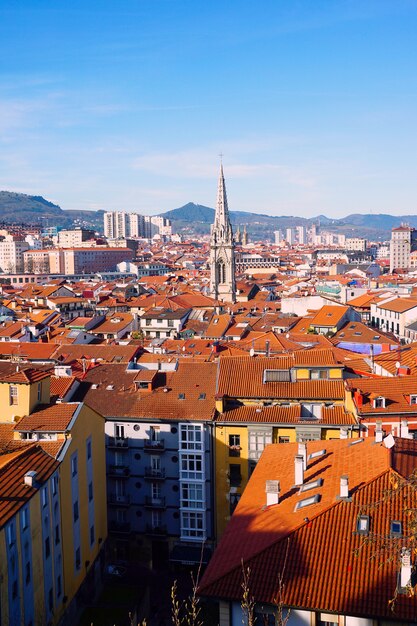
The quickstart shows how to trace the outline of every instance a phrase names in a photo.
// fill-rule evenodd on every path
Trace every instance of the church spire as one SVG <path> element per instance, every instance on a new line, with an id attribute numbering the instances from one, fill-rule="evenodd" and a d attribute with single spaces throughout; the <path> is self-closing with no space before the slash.
<path id="1" fill-rule="evenodd" d="M 217 197 L 217 202 L 214 223 L 211 228 L 210 257 L 210 267 L 211 271 L 210 282 L 210 292 L 215 299 L 230 302 L 235 302 L 236 298 L 234 244 L 232 227 L 230 221 L 225 183 L 222 164 L 221 164 L 218 184 Z"/>
<path id="2" fill-rule="evenodd" d="M 217 196 L 217 200 L 215 217 L 213 229 L 217 231 L 217 235 L 222 239 L 226 241 L 232 239 L 232 229 L 229 216 L 227 196 L 222 163 L 221 162 L 219 176 Z"/>

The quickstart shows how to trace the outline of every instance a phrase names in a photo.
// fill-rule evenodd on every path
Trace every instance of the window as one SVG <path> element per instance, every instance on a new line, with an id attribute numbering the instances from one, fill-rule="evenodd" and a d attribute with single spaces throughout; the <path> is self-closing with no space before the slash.
<path id="1" fill-rule="evenodd" d="M 204 518 L 203 513 L 197 512 L 184 512 L 184 510 L 181 514 L 181 533 L 184 538 L 193 539 L 204 539 L 205 535 L 204 526 Z"/>
<path id="2" fill-rule="evenodd" d="M 314 369 L 316 370 L 311 370 L 311 379 L 314 380 L 324 379 L 328 379 L 328 371 L 326 370 L 322 370 Z"/>
<path id="3" fill-rule="evenodd" d="M 42 384 L 39 382 L 37 386 L 37 401 L 40 402 L 41 402 L 42 396 Z"/>
<path id="4" fill-rule="evenodd" d="M 180 449 L 185 450 L 203 450 L 202 439 L 202 428 L 200 425 L 184 424 L 180 424 Z"/>
<path id="5" fill-rule="evenodd" d="M 58 575 L 57 580 L 57 597 L 60 597 L 62 592 L 62 586 L 61 577 L 62 576 Z"/>
<path id="6" fill-rule="evenodd" d="M 48 504 L 48 496 L 47 489 L 45 488 L 41 490 L 41 503 L 43 508 L 45 508 Z"/>
<path id="7" fill-rule="evenodd" d="M 374 399 L 374 408 L 385 408 L 385 398 L 380 396 Z"/>
<path id="8" fill-rule="evenodd" d="M 370 518 L 366 515 L 359 515 L 357 521 L 357 533 L 365 535 L 368 535 L 369 531 Z"/>
<path id="9" fill-rule="evenodd" d="M 31 572 L 30 561 L 27 561 L 25 565 L 25 581 L 26 585 L 30 584 L 31 578 Z"/>
<path id="10" fill-rule="evenodd" d="M 79 517 L 79 508 L 78 501 L 75 501 L 73 504 L 73 520 L 75 524 L 78 521 Z"/>
<path id="11" fill-rule="evenodd" d="M 279 436 L 278 439 L 278 443 L 290 443 L 290 437 L 288 436 Z"/>
<path id="12" fill-rule="evenodd" d="M 317 494 L 315 495 L 301 500 L 297 502 L 297 503 L 294 510 L 295 512 L 303 508 L 319 502 L 320 500 L 320 496 L 321 495 Z"/>
<path id="13" fill-rule="evenodd" d="M 199 394 L 199 398 L 197 399 L 201 400 L 205 400 L 206 398 L 206 393 L 204 392 Z"/>
<path id="14" fill-rule="evenodd" d="M 160 439 L 160 428 L 158 427 L 152 427 L 151 425 L 150 430 L 150 440 L 153 442 L 158 442 Z"/>
<path id="15" fill-rule="evenodd" d="M 186 508 L 200 509 L 204 508 L 204 499 L 203 484 L 191 483 L 186 483 L 181 485 L 181 507 Z"/>
<path id="16" fill-rule="evenodd" d="M 240 449 L 241 451 L 240 442 L 240 435 L 232 434 L 233 435 L 229 435 L 229 456 L 234 457 L 240 457 Z"/>
<path id="17" fill-rule="evenodd" d="M 58 475 L 57 477 L 56 475 L 52 477 L 52 494 L 55 496 L 57 494 L 58 482 Z"/>
<path id="18" fill-rule="evenodd" d="M 240 486 L 242 478 L 241 473 L 241 468 L 240 464 L 230 464 L 229 467 L 229 475 L 230 485 L 233 486 Z"/>
<path id="19" fill-rule="evenodd" d="M 92 481 L 91 481 L 88 486 L 88 499 L 90 503 L 93 499 L 93 485 Z"/>
<path id="20" fill-rule="evenodd" d="M 259 459 L 266 445 L 272 443 L 272 433 L 271 429 L 265 430 L 258 429 L 260 430 L 251 430 L 249 433 L 249 458 L 257 460 Z"/>
<path id="21" fill-rule="evenodd" d="M 77 475 L 78 469 L 77 457 L 76 453 L 72 456 L 71 461 L 71 471 L 72 477 L 75 477 Z"/>
<path id="22" fill-rule="evenodd" d="M 417 403 L 417 395 L 410 395 L 410 405 L 416 405 Z"/>
<path id="23" fill-rule="evenodd" d="M 75 567 L 78 571 L 80 569 L 81 565 L 81 555 L 80 548 L 79 546 L 76 550 L 75 555 Z"/>
<path id="24" fill-rule="evenodd" d="M 28 528 L 29 524 L 29 512 L 28 508 L 24 508 L 21 513 L 21 517 L 22 529 L 24 530 Z"/>
<path id="25" fill-rule="evenodd" d="M 322 477 L 313 481 L 303 484 L 300 488 L 298 493 L 302 493 L 315 488 L 322 486 L 323 482 L 323 481 Z"/>
<path id="26" fill-rule="evenodd" d="M 174 326 L 174 321 L 172 320 L 168 320 L 168 327 L 173 328 Z"/>
<path id="27" fill-rule="evenodd" d="M 91 547 L 94 543 L 95 539 L 95 529 L 93 524 L 90 528 L 90 545 Z"/>
<path id="28" fill-rule="evenodd" d="M 7 526 L 7 532 L 6 530 L 7 537 L 7 541 L 9 546 L 12 546 L 15 541 L 15 529 L 13 524 L 9 524 L 9 526 Z"/>
<path id="29" fill-rule="evenodd" d="M 160 484 L 156 482 L 151 484 L 151 495 L 152 499 L 157 499 L 161 498 L 161 489 Z"/>
<path id="30" fill-rule="evenodd" d="M 241 495 L 242 494 L 235 493 L 231 493 L 229 497 L 230 513 L 230 515 L 232 515 L 240 499 Z"/>
<path id="31" fill-rule="evenodd" d="M 18 403 L 18 387 L 14 385 L 10 385 L 9 390 L 9 401 L 10 405 L 17 405 Z"/>
<path id="32" fill-rule="evenodd" d="M 60 542 L 60 529 L 59 524 L 56 524 L 55 529 L 55 545 L 58 545 Z"/>
<path id="33" fill-rule="evenodd" d="M 48 536 L 45 540 L 44 544 L 45 546 L 45 559 L 49 558 L 50 554 L 50 539 Z"/>
<path id="34" fill-rule="evenodd" d="M 115 438 L 122 439 L 126 438 L 125 437 L 125 432 L 124 425 L 120 424 L 115 424 L 114 428 Z"/>
<path id="35" fill-rule="evenodd" d="M 17 580 L 14 580 L 12 586 L 12 598 L 15 599 L 17 598 L 18 592 L 18 585 Z"/>
<path id="36" fill-rule="evenodd" d="M 391 521 L 390 530 L 390 535 L 392 536 L 396 536 L 398 537 L 402 535 L 402 523 L 399 521 Z"/>
<path id="37" fill-rule="evenodd" d="M 92 455 L 92 444 L 91 439 L 90 437 L 87 441 L 87 460 L 90 460 Z"/>
<path id="38" fill-rule="evenodd" d="M 196 479 L 203 479 L 202 460 L 201 455 L 193 454 L 183 454 L 181 458 L 181 478 Z"/>

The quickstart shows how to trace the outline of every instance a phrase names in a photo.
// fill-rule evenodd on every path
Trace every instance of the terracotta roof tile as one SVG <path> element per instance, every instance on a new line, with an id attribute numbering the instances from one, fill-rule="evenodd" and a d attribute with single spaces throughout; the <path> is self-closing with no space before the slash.
<path id="1" fill-rule="evenodd" d="M 75 413 L 79 407 L 79 403 L 59 403 L 40 409 L 29 415 L 22 418 L 15 426 L 15 430 L 19 432 L 44 431 L 47 432 L 65 432 L 67 429 Z"/>

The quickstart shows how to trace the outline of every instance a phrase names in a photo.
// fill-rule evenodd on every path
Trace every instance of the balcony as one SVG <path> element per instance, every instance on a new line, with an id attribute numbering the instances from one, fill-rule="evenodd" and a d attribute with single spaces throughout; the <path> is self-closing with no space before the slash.
<path id="1" fill-rule="evenodd" d="M 124 495 L 108 494 L 108 500 L 109 504 L 116 506 L 127 507 L 130 503 L 130 496 L 128 495 Z"/>
<path id="2" fill-rule="evenodd" d="M 110 465 L 108 471 L 108 473 L 109 477 L 122 478 L 128 478 L 130 473 L 130 471 L 129 466 L 125 465 Z"/>
<path id="3" fill-rule="evenodd" d="M 156 440 L 152 440 L 148 439 L 144 441 L 144 451 L 154 453 L 159 452 L 163 452 L 165 449 L 165 444 L 164 439 Z"/>
<path id="4" fill-rule="evenodd" d="M 108 440 L 107 447 L 111 449 L 124 450 L 128 450 L 129 444 L 128 438 L 116 437 L 108 437 Z"/>
<path id="5" fill-rule="evenodd" d="M 165 478 L 165 469 L 157 469 L 150 467 L 146 467 L 145 470 L 145 479 L 158 480 L 164 480 Z"/>
<path id="6" fill-rule="evenodd" d="M 125 522 L 111 521 L 109 524 L 109 528 L 110 532 L 114 533 L 123 534 L 129 534 L 131 531 L 131 526 L 130 522 Z"/>
<path id="7" fill-rule="evenodd" d="M 162 525 L 156 526 L 150 524 L 146 524 L 146 533 L 150 535 L 163 536 L 167 535 L 167 527 L 166 525 Z"/>
<path id="8" fill-rule="evenodd" d="M 165 497 L 156 497 L 146 496 L 145 499 L 145 506 L 146 508 L 157 509 L 164 509 L 166 505 L 165 504 Z"/>

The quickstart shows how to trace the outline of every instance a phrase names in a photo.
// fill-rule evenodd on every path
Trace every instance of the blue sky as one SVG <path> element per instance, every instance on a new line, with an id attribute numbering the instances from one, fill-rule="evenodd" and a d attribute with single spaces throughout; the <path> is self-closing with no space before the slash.
<path id="1" fill-rule="evenodd" d="M 352 212 L 416 213 L 417 202 L 417 0 L 222 0 L 0 0 L 0 189 L 43 195 L 67 209 L 123 209 L 155 214 L 192 201 L 214 206 L 220 151 L 223 157 L 230 209 L 311 217 L 320 213 L 340 217 Z"/>

